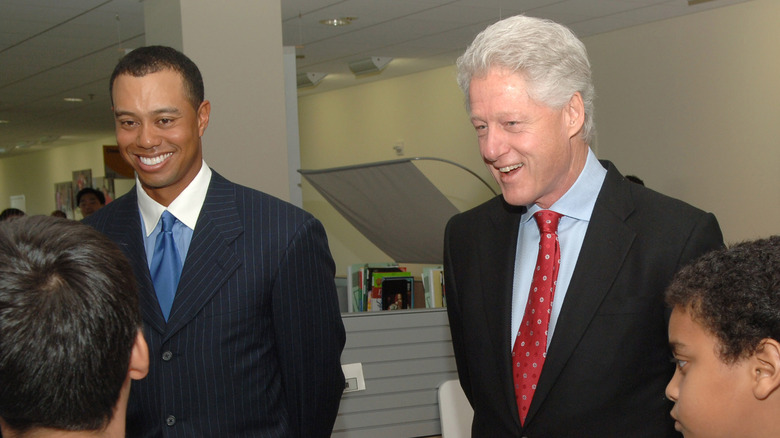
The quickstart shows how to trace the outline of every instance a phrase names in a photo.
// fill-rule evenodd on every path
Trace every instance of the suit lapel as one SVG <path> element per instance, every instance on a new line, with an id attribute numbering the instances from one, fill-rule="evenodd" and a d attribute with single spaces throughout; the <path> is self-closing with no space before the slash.
<path id="1" fill-rule="evenodd" d="M 628 187 L 620 182 L 622 178 L 611 163 L 607 163 L 608 172 L 596 202 L 593 212 L 571 280 L 535 394 L 530 407 L 528 421 L 530 421 L 550 391 L 596 313 L 598 308 L 610 289 L 622 267 L 626 255 L 635 237 L 635 232 L 624 223 L 634 209 Z"/>
<path id="2" fill-rule="evenodd" d="M 104 233 L 120 246 L 130 260 L 137 281 L 140 303 L 143 319 L 154 329 L 162 333 L 165 327 L 165 322 L 154 289 L 149 269 L 145 250 L 135 186 L 126 195 L 114 201 L 116 211 L 112 216 L 111 222 L 106 225 Z"/>
<path id="3" fill-rule="evenodd" d="M 524 207 L 512 207 L 504 202 L 501 196 L 497 208 L 491 210 L 490 221 L 489 238 L 480 240 L 486 247 L 482 249 L 481 254 L 494 254 L 494 257 L 487 257 L 480 266 L 483 289 L 485 316 L 490 333 L 498 333 L 500 336 L 489 336 L 484 340 L 495 344 L 491 346 L 496 353 L 498 373 L 499 378 L 505 383 L 500 386 L 504 389 L 503 397 L 510 412 L 514 412 L 518 428 L 520 427 L 517 411 L 511 365 L 511 347 L 512 343 L 511 322 L 513 282 L 515 267 L 516 247 L 521 216 L 525 209 Z"/>
<path id="4" fill-rule="evenodd" d="M 242 263 L 233 243 L 243 231 L 243 226 L 238 213 L 235 196 L 235 186 L 214 172 L 208 191 L 195 228 L 189 250 L 185 260 L 180 281 L 165 332 L 167 339 L 191 320 L 219 289 L 221 286 Z"/>

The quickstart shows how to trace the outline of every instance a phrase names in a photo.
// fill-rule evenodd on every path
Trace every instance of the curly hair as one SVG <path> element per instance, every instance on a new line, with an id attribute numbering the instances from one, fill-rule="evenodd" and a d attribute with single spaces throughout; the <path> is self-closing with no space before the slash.
<path id="1" fill-rule="evenodd" d="M 666 303 L 670 306 L 685 309 L 693 319 L 716 337 L 720 346 L 719 357 L 726 363 L 734 363 L 758 351 L 762 340 L 768 338 L 780 340 L 780 236 L 772 236 L 768 238 L 736 244 L 727 249 L 722 249 L 706 254 L 690 265 L 682 269 L 675 277 L 666 292 Z"/>

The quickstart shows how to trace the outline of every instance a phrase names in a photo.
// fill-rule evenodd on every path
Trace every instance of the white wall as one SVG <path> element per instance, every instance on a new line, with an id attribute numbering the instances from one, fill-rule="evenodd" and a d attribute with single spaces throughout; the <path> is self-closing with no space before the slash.
<path id="1" fill-rule="evenodd" d="M 780 117 L 780 28 L 780 2 L 773 0 L 755 0 L 749 2 L 591 37 L 585 40 L 592 62 L 597 95 L 596 116 L 599 155 L 613 160 L 623 173 L 635 173 L 645 180 L 646 185 L 716 214 L 728 243 L 780 233 L 780 143 L 776 131 Z"/>

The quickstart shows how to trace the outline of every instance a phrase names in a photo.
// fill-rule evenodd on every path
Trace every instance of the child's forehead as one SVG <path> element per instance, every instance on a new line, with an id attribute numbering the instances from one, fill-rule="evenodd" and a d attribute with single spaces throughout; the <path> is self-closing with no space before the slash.
<path id="1" fill-rule="evenodd" d="M 721 344 L 715 333 L 708 328 L 691 308 L 690 306 L 674 306 L 669 324 L 669 341 L 671 348 L 682 348 L 694 346 L 695 342 L 702 339 L 707 339 L 716 344 Z"/>
<path id="2" fill-rule="evenodd" d="M 713 332 L 708 323 L 706 317 L 702 314 L 701 303 L 698 301 L 691 301 L 684 304 L 675 305 L 672 310 L 672 315 L 675 315 L 682 320 L 689 321 L 689 322 L 706 331 L 711 333 Z"/>

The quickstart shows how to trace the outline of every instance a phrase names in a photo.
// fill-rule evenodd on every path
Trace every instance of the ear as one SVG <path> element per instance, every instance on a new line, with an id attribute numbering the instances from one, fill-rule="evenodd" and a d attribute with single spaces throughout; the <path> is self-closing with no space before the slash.
<path id="1" fill-rule="evenodd" d="M 149 350 L 141 329 L 139 329 L 131 352 L 130 363 L 128 373 L 129 377 L 134 380 L 139 380 L 143 378 L 148 374 L 149 368 Z"/>
<path id="2" fill-rule="evenodd" d="M 752 371 L 755 375 L 754 379 L 753 392 L 755 397 L 760 400 L 766 399 L 776 390 L 780 387 L 780 342 L 770 338 L 761 341 L 757 351 L 751 360 L 753 361 Z"/>
<path id="3" fill-rule="evenodd" d="M 204 134 L 209 122 L 210 112 L 210 103 L 208 100 L 204 100 L 200 105 L 197 112 L 198 123 L 199 137 L 202 137 Z"/>
<path id="4" fill-rule="evenodd" d="M 579 92 L 575 92 L 570 99 L 570 101 L 564 106 L 564 121 L 568 129 L 569 138 L 579 135 L 584 125 L 585 114 L 584 105 L 581 94 Z"/>

